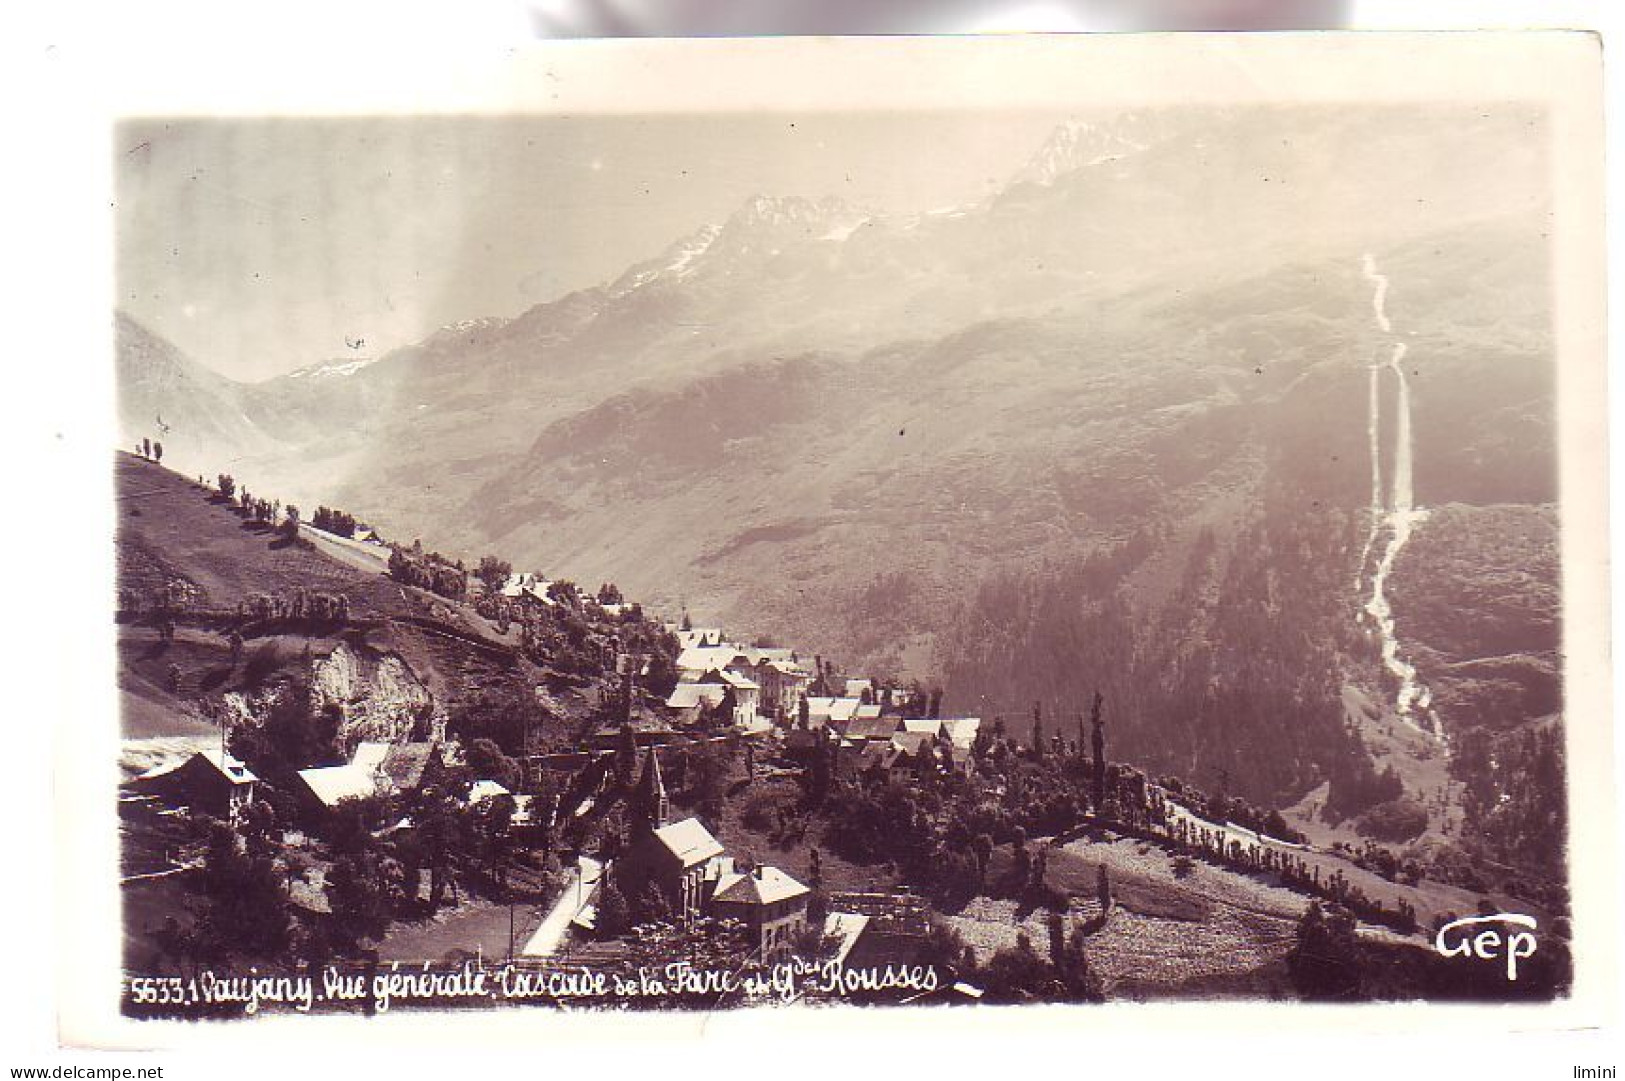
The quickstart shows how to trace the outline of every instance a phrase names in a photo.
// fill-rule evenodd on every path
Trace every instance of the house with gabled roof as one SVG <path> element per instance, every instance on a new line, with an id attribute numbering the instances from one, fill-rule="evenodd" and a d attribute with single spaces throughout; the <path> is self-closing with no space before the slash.
<path id="1" fill-rule="evenodd" d="M 871 779 L 888 779 L 894 776 L 893 770 L 901 752 L 888 740 L 871 740 L 869 741 L 853 741 L 849 744 L 856 749 L 853 756 L 854 764 L 851 768 L 864 777 Z"/>
<path id="2" fill-rule="evenodd" d="M 730 671 L 750 679 L 755 673 L 757 662 L 752 650 L 729 645 L 706 647 L 693 647 L 682 650 L 675 663 L 680 681 L 696 682 L 702 680 L 709 671 Z"/>
<path id="3" fill-rule="evenodd" d="M 557 603 L 551 598 L 549 590 L 553 583 L 537 574 L 527 573 L 513 573 L 501 589 L 501 594 L 508 599 L 549 607 L 553 606 Z"/>
<path id="4" fill-rule="evenodd" d="M 515 794 L 499 782 L 487 778 L 473 781 L 463 802 L 466 807 L 476 808 L 492 800 L 507 799 L 512 801 L 514 810 L 509 825 L 516 830 L 523 830 L 535 825 L 535 797 L 528 794 Z"/>
<path id="5" fill-rule="evenodd" d="M 722 701 L 726 692 L 725 686 L 719 682 L 708 682 L 677 683 L 664 704 L 669 708 L 686 711 L 701 708 L 713 708 Z"/>
<path id="6" fill-rule="evenodd" d="M 952 763 L 954 769 L 959 772 L 968 772 L 972 763 L 972 750 L 980 725 L 980 718 L 971 717 L 967 718 L 945 718 L 905 719 L 900 722 L 899 732 L 929 734 L 935 741 L 944 758 Z"/>
<path id="7" fill-rule="evenodd" d="M 889 743 L 898 753 L 888 765 L 894 777 L 899 777 L 903 774 L 917 775 L 927 768 L 935 769 L 937 756 L 937 737 L 931 733 L 902 731 L 893 734 Z"/>
<path id="8" fill-rule="evenodd" d="M 180 762 L 158 767 L 133 779 L 131 786 L 137 790 L 156 797 L 171 805 L 186 806 L 233 822 L 256 797 L 259 780 L 241 760 L 218 748 L 204 748 Z"/>
<path id="9" fill-rule="evenodd" d="M 762 865 L 746 868 L 736 868 L 731 859 L 722 856 L 711 883 L 710 909 L 717 918 L 738 920 L 749 929 L 764 959 L 770 959 L 790 952 L 795 935 L 806 925 L 811 889 L 777 867 Z"/>
<path id="10" fill-rule="evenodd" d="M 729 669 L 725 669 L 717 673 L 722 683 L 733 689 L 735 702 L 735 722 L 742 725 L 749 725 L 759 712 L 760 689 L 758 684 L 747 676 Z"/>
<path id="11" fill-rule="evenodd" d="M 789 652 L 762 650 L 752 676 L 761 688 L 760 711 L 772 717 L 782 713 L 787 717 L 793 716 L 803 695 L 812 682 L 812 675 L 792 660 L 766 655 L 770 652 Z"/>
<path id="12" fill-rule="evenodd" d="M 981 722 L 979 717 L 942 719 L 938 743 L 942 748 L 944 757 L 956 772 L 969 775 L 973 767 L 973 750 Z"/>
<path id="13" fill-rule="evenodd" d="M 715 647 L 720 645 L 724 642 L 723 631 L 719 628 L 690 628 L 685 630 L 680 628 L 673 632 L 677 638 L 682 649 Z"/>
<path id="14" fill-rule="evenodd" d="M 809 707 L 809 721 L 815 725 L 828 725 L 839 731 L 843 730 L 847 722 L 851 721 L 863 704 L 859 699 L 821 696 L 809 696 L 807 700 Z"/>
<path id="15" fill-rule="evenodd" d="M 330 811 L 346 800 L 413 792 L 438 781 L 447 767 L 439 743 L 425 742 L 399 744 L 365 741 L 357 745 L 349 763 L 337 766 L 308 768 L 297 772 L 307 793 L 318 807 Z"/>

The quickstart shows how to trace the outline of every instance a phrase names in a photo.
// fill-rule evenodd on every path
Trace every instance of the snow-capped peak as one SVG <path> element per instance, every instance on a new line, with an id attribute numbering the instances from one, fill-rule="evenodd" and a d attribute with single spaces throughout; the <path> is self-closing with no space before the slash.
<path id="1" fill-rule="evenodd" d="M 826 197 L 816 200 L 800 196 L 770 196 L 756 195 L 747 200 L 728 220 L 724 230 L 731 233 L 786 230 L 803 234 L 809 239 L 820 239 L 838 229 L 854 227 L 870 216 L 868 212 L 857 209 L 834 197 Z"/>
<path id="2" fill-rule="evenodd" d="M 661 273 L 674 275 L 679 278 L 685 277 L 694 272 L 696 260 L 708 250 L 721 231 L 721 227 L 713 224 L 708 224 L 693 234 L 677 243 L 666 254 L 670 258 Z"/>
<path id="3" fill-rule="evenodd" d="M 775 255 L 802 241 L 844 241 L 856 228 L 872 218 L 871 214 L 831 197 L 816 200 L 798 196 L 773 197 L 757 195 L 747 200 L 722 224 L 708 224 L 669 246 L 661 255 L 631 267 L 608 287 L 609 296 L 620 298 L 658 282 L 673 282 L 691 278 L 714 260 L 725 261 L 736 256 Z"/>
<path id="4" fill-rule="evenodd" d="M 352 360 L 339 360 L 320 362 L 302 367 L 289 373 L 288 378 L 322 379 L 349 376 L 375 362 L 378 357 L 371 357 Z"/>
<path id="5" fill-rule="evenodd" d="M 496 317 L 480 317 L 462 320 L 447 324 L 439 328 L 440 332 L 456 334 L 479 330 L 492 329 L 503 324 L 503 319 Z"/>
<path id="6" fill-rule="evenodd" d="M 669 246 L 660 256 L 632 266 L 610 285 L 609 293 L 618 298 L 656 281 L 669 281 L 686 279 L 699 269 L 700 261 L 722 233 L 722 226 L 707 224 Z"/>
<path id="7" fill-rule="evenodd" d="M 1053 184 L 1060 177 L 1078 170 L 1111 162 L 1147 149 L 1157 139 L 1149 123 L 1137 114 L 1128 114 L 1108 122 L 1068 121 L 1055 129 L 1043 145 L 1014 179 L 1017 183 Z"/>

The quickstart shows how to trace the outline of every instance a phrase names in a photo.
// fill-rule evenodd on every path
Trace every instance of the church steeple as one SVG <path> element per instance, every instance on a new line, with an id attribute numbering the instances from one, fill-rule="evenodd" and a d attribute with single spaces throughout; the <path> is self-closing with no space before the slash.
<path id="1" fill-rule="evenodd" d="M 651 747 L 646 752 L 644 767 L 634 794 L 633 814 L 636 830 L 651 831 L 666 825 L 669 815 L 669 804 L 655 748 Z"/>

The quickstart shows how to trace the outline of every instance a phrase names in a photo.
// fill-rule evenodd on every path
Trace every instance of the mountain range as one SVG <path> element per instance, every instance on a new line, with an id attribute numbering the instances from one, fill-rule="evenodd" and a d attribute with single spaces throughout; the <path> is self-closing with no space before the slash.
<path id="1" fill-rule="evenodd" d="M 1317 595 L 1278 599 L 1265 635 L 1314 637 L 1341 675 L 1377 685 L 1351 587 L 1368 487 L 1365 372 L 1378 339 L 1361 259 L 1369 252 L 1392 284 L 1387 313 L 1409 349 L 1419 502 L 1448 510 L 1419 531 L 1416 552 L 1459 552 L 1484 515 L 1549 520 L 1556 502 L 1553 380 L 1545 238 L 1550 207 L 1539 115 L 1505 110 L 1300 107 L 1156 110 L 1064 124 L 994 193 L 969 205 L 889 215 L 826 198 L 762 194 L 609 280 L 505 319 L 475 317 L 375 359 L 318 361 L 259 384 L 223 378 L 120 315 L 118 359 L 122 439 L 139 441 L 163 415 L 167 461 L 210 474 L 223 470 L 286 500 L 344 507 L 384 533 L 473 559 L 489 551 L 551 576 L 617 584 L 652 607 L 837 656 L 848 666 L 944 680 L 952 709 L 1024 711 L 1036 699 L 1066 711 L 1096 685 L 1138 702 L 1158 627 L 1192 644 L 1224 642 L 1231 613 L 1216 606 L 1264 530 L 1278 580 Z M 1423 565 L 1400 561 L 1392 584 L 1399 627 L 1442 680 L 1475 648 L 1437 624 L 1453 602 L 1432 579 L 1421 604 L 1407 609 L 1406 589 Z M 1497 648 L 1547 666 L 1502 671 L 1547 711 L 1556 648 L 1550 605 L 1513 599 Z M 1080 607 L 1110 599 L 1111 622 L 1082 623 L 1078 605 L 1035 622 L 1036 598 L 1076 595 L 1094 558 Z M 1326 772 L 1328 752 L 1306 750 L 1302 767 L 1254 786 L 1282 797 Z M 1520 534 L 1549 555 L 1526 586 L 1549 600 L 1555 587 L 1555 530 Z M 1168 749 L 1168 723 L 1148 721 L 1122 738 Z M 1471 690 L 1441 696 L 1464 725 L 1480 703 Z M 1166 753 L 1188 769 L 1208 737 L 1180 739 Z M 1456 558 L 1460 599 L 1474 591 L 1470 566 Z M 1089 633 L 1116 638 L 1115 652 L 1078 638 Z"/>

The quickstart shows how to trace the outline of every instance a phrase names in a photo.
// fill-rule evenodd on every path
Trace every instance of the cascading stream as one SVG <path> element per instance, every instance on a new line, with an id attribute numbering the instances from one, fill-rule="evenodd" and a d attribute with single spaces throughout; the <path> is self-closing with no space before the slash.
<path id="1" fill-rule="evenodd" d="M 1400 718 L 1439 735 L 1439 723 L 1430 708 L 1431 693 L 1419 680 L 1416 670 L 1401 654 L 1387 589 L 1398 555 L 1428 512 L 1415 506 L 1413 478 L 1414 453 L 1410 390 L 1403 363 L 1408 348 L 1404 342 L 1393 343 L 1387 360 L 1369 365 L 1368 436 L 1372 476 L 1370 522 L 1358 572 L 1362 582 L 1373 551 L 1386 532 L 1386 540 L 1370 580 L 1370 593 L 1362 608 L 1378 632 L 1383 665 L 1400 682 L 1394 709 Z M 1393 476 L 1386 501 L 1383 493 L 1380 453 L 1381 431 L 1381 375 L 1384 370 L 1392 371 L 1397 382 Z M 1377 269 L 1373 256 L 1365 254 L 1362 275 L 1373 284 L 1373 308 L 1377 325 L 1385 335 L 1393 332 L 1384 306 L 1390 282 Z"/>

